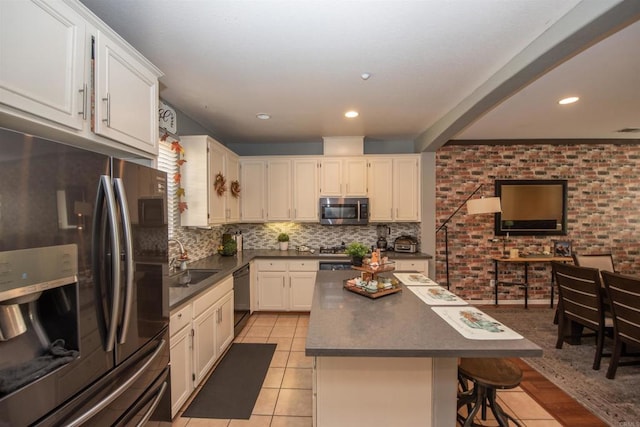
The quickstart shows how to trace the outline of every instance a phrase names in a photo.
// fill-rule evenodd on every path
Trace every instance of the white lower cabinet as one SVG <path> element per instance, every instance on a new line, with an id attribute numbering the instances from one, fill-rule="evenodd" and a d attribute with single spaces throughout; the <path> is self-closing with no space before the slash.
<path id="1" fill-rule="evenodd" d="M 186 305 L 172 311 L 170 319 L 171 398 L 171 407 L 172 417 L 176 415 L 179 410 L 205 377 L 233 340 L 234 336 L 233 289 L 233 277 L 229 276 L 210 290 Z"/>
<path id="2" fill-rule="evenodd" d="M 215 325 L 217 318 L 217 312 L 214 307 L 210 307 L 204 312 L 193 320 L 194 340 L 193 346 L 194 378 L 195 383 L 199 383 L 205 376 L 209 369 L 215 361 Z"/>
<path id="3" fill-rule="evenodd" d="M 171 371 L 171 412 L 173 417 L 189 397 L 193 389 L 192 350 L 192 339 L 193 335 L 192 322 L 191 304 L 172 314 L 170 320 L 170 349 Z"/>
<path id="4" fill-rule="evenodd" d="M 271 260 L 260 260 L 255 263 L 257 271 L 256 275 L 258 300 L 256 309 L 267 311 L 310 311 L 318 265 L 318 261 L 293 261 Z"/>
<path id="5" fill-rule="evenodd" d="M 315 287 L 316 271 L 310 272 L 306 272 L 290 271 L 289 275 L 290 291 L 290 310 L 297 311 L 310 311 L 314 288 Z"/>
<path id="6" fill-rule="evenodd" d="M 395 271 L 415 271 L 420 272 L 428 276 L 428 260 L 401 260 L 395 259 Z"/>

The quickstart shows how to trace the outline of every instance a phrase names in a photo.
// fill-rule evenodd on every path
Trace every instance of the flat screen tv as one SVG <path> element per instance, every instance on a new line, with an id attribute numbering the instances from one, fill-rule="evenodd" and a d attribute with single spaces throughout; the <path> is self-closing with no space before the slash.
<path id="1" fill-rule="evenodd" d="M 495 215 L 495 235 L 502 235 L 560 235 L 567 235 L 567 180 L 495 180 L 495 193 L 501 200 L 501 206 L 502 212 Z"/>

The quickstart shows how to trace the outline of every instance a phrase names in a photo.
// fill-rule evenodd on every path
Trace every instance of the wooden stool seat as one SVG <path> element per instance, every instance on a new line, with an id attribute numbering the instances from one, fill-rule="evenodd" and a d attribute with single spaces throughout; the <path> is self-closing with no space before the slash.
<path id="1" fill-rule="evenodd" d="M 520 383 L 522 379 L 522 370 L 515 364 L 509 360 L 498 358 L 462 358 L 458 368 L 460 373 L 475 382 L 481 383 L 486 386 L 501 389 L 509 389 L 517 387 Z"/>
<path id="2" fill-rule="evenodd" d="M 468 414 L 466 418 L 458 414 L 458 420 L 464 426 L 474 426 L 473 420 L 480 409 L 482 409 L 482 419 L 486 421 L 486 410 L 487 402 L 500 427 L 508 427 L 510 419 L 517 427 L 522 425 L 511 416 L 503 411 L 496 399 L 496 389 L 509 389 L 517 387 L 522 379 L 522 370 L 514 363 L 506 359 L 498 358 L 462 358 L 458 368 L 459 377 L 461 381 L 470 380 L 474 385 L 473 389 L 467 390 L 463 385 L 463 391 L 459 393 L 457 406 L 458 410 L 463 406 L 467 406 Z"/>

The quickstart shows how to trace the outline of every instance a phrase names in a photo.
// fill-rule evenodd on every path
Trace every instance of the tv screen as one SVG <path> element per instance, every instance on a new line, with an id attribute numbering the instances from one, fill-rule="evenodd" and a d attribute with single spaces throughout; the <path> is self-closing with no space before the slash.
<path id="1" fill-rule="evenodd" d="M 495 215 L 495 235 L 501 235 L 553 235 L 566 235 L 567 231 L 566 219 L 567 205 L 567 180 L 495 180 L 495 195 L 500 197 L 502 212 Z"/>

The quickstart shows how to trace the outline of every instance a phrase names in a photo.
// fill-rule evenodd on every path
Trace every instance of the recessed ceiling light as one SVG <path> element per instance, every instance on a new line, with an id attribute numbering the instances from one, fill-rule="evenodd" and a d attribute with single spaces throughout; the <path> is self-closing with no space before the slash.
<path id="1" fill-rule="evenodd" d="M 577 102 L 579 99 L 579 97 L 577 97 L 573 96 L 575 97 L 570 97 L 564 98 L 558 101 L 559 104 L 564 105 L 571 104 Z"/>
<path id="2" fill-rule="evenodd" d="M 267 120 L 271 118 L 271 116 L 269 114 L 265 113 L 259 113 L 255 115 L 257 116 L 256 117 L 261 120 Z"/>
<path id="3" fill-rule="evenodd" d="M 364 80 L 368 80 L 371 76 L 371 74 L 366 72 L 361 74 L 361 78 Z"/>
<path id="4" fill-rule="evenodd" d="M 345 117 L 350 118 L 354 118 L 359 116 L 359 113 L 357 111 L 351 110 L 352 111 L 348 111 L 345 113 Z"/>

